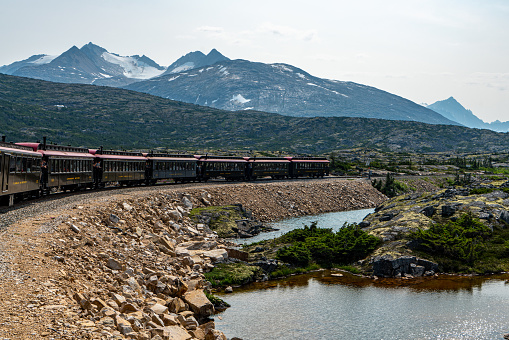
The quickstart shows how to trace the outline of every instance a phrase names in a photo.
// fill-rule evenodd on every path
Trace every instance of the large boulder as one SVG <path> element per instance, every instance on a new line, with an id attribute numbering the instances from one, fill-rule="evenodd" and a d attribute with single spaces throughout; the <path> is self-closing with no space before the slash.
<path id="1" fill-rule="evenodd" d="M 186 302 L 195 314 L 201 317 L 206 317 L 214 314 L 214 308 L 212 304 L 204 294 L 203 290 L 194 290 L 186 293 L 183 297 Z"/>
<path id="2" fill-rule="evenodd" d="M 505 210 L 503 211 L 502 211 L 500 215 L 499 220 L 504 222 L 508 224 L 509 224 L 509 212 Z"/>
<path id="3" fill-rule="evenodd" d="M 426 273 L 429 275 L 433 274 L 438 271 L 438 264 L 430 261 L 418 258 L 414 256 L 403 256 L 394 258 L 390 255 L 385 255 L 372 260 L 373 271 L 373 275 L 381 277 L 400 277 L 406 274 L 414 276 L 421 276 Z"/>

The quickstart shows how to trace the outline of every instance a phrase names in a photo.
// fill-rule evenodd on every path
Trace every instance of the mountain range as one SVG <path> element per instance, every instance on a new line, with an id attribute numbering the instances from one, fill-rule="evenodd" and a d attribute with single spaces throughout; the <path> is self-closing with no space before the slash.
<path id="1" fill-rule="evenodd" d="M 81 48 L 74 46 L 58 56 L 39 54 L 24 60 L 0 67 L 0 73 L 63 83 L 90 84 L 124 88 L 175 100 L 232 111 L 245 110 L 263 111 L 298 117 L 360 117 L 423 122 L 433 124 L 462 125 L 477 128 L 485 128 L 504 132 L 509 130 L 509 122 L 485 123 L 463 107 L 453 97 L 424 107 L 406 99 L 373 87 L 355 83 L 314 77 L 303 70 L 287 64 L 267 64 L 242 60 L 231 60 L 213 48 L 207 55 L 199 51 L 186 54 L 167 67 L 160 65 L 145 55 L 121 56 L 89 42 Z"/>
<path id="2" fill-rule="evenodd" d="M 241 60 L 230 60 L 214 49 L 207 56 L 201 52 L 192 52 L 180 58 L 168 67 L 161 66 L 146 56 L 120 56 L 92 43 L 88 43 L 79 49 L 75 46 L 58 56 L 36 55 L 24 60 L 0 68 L 0 73 L 64 83 L 77 83 L 121 87 L 167 98 L 231 111 L 244 110 L 266 111 L 291 116 L 320 117 L 344 116 L 416 121 L 434 124 L 458 124 L 429 109 L 398 96 L 366 85 L 319 78 L 293 66 L 284 64 L 267 64 Z"/>
<path id="3" fill-rule="evenodd" d="M 439 101 L 425 107 L 435 111 L 448 119 L 459 123 L 467 127 L 483 129 L 488 129 L 500 132 L 509 132 L 509 121 L 503 122 L 498 121 L 487 123 L 480 119 L 471 112 L 473 111 L 464 108 L 455 98 L 451 97 L 445 100 Z"/>
<path id="4" fill-rule="evenodd" d="M 355 83 L 324 79 L 315 77 L 300 69 L 286 64 L 269 64 L 240 60 L 230 60 L 181 72 L 165 75 L 131 84 L 124 88 L 175 100 L 232 111 L 245 110 L 263 111 L 298 117 L 359 117 L 395 120 L 419 121 L 434 124 L 457 124 L 430 110 L 403 98 L 375 88 Z"/>

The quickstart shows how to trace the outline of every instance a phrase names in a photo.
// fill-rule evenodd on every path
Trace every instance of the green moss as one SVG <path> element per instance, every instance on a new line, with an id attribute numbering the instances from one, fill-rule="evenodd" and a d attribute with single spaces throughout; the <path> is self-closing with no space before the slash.
<path id="1" fill-rule="evenodd" d="M 276 270 L 270 273 L 270 278 L 279 278 L 284 277 L 295 274 L 301 274 L 315 270 L 317 270 L 321 268 L 318 264 L 311 264 L 311 265 L 304 267 L 293 267 L 285 265 L 279 265 Z"/>
<path id="2" fill-rule="evenodd" d="M 215 309 L 218 310 L 222 310 L 227 308 L 230 307 L 230 304 L 229 304 L 222 299 L 206 291 L 204 291 L 205 294 L 209 301 L 213 304 Z"/>
<path id="3" fill-rule="evenodd" d="M 261 269 L 256 266 L 250 266 L 244 263 L 240 262 L 238 263 L 222 264 L 218 264 L 213 270 L 209 272 L 204 274 L 205 278 L 211 283 L 213 287 L 232 285 L 240 285 L 248 283 L 254 281 L 255 277 L 261 273 Z"/>

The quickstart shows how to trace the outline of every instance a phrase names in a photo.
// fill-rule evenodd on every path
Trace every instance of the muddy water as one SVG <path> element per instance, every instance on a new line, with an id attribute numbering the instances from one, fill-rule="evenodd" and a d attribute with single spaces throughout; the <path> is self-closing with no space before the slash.
<path id="1" fill-rule="evenodd" d="M 509 283 L 509 274 L 487 277 L 470 277 L 444 276 L 432 279 L 396 280 L 383 279 L 374 280 L 345 273 L 338 277 L 339 272 L 321 271 L 276 281 L 252 284 L 235 290 L 233 294 L 221 295 L 232 306 L 215 318 L 216 326 L 230 338 L 236 336 L 245 340 L 266 339 L 292 340 L 299 339 L 491 339 L 503 339 L 503 335 L 509 332 Z M 318 221 L 318 227 L 339 228 L 345 221 L 334 222 L 337 218 L 325 217 L 333 223 L 325 222 L 318 215 L 304 222 L 299 219 L 292 227 L 299 227 L 312 221 Z M 361 217 L 346 222 L 358 222 L 370 211 L 360 213 Z"/>

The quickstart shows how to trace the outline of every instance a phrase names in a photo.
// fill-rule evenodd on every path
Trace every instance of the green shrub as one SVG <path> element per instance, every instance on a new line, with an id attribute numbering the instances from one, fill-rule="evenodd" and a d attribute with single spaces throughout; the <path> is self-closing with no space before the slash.
<path id="1" fill-rule="evenodd" d="M 486 240 L 492 235 L 491 229 L 485 225 L 478 219 L 473 217 L 472 213 L 463 214 L 457 221 L 450 221 L 443 223 L 431 224 L 428 230 L 420 229 L 410 234 L 410 238 L 418 242 L 418 249 L 422 250 L 428 253 L 462 261 L 471 266 L 480 256 L 485 249 Z"/>
<path id="2" fill-rule="evenodd" d="M 276 254 L 276 258 L 287 263 L 298 266 L 304 266 L 312 262 L 319 264 L 326 267 L 330 267 L 334 264 L 346 264 L 363 258 L 373 251 L 381 243 L 380 239 L 369 234 L 362 230 L 355 224 L 346 224 L 338 231 L 334 233 L 331 229 L 317 228 L 315 221 L 310 227 L 306 226 L 301 229 L 296 229 L 282 236 L 280 240 L 292 244 L 278 250 Z"/>

